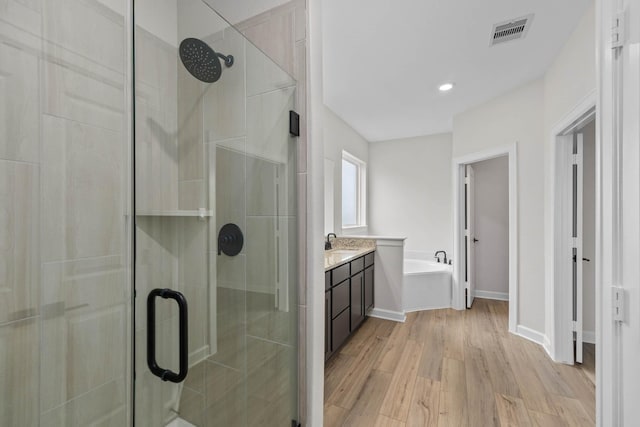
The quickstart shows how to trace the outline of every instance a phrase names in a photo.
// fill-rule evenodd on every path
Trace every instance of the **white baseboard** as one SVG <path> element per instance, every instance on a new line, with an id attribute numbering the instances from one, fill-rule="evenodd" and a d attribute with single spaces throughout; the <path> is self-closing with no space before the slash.
<path id="1" fill-rule="evenodd" d="M 596 342 L 595 331 L 584 331 L 583 329 L 583 342 L 586 343 L 592 344 L 596 344 Z"/>
<path id="2" fill-rule="evenodd" d="M 416 308 L 415 307 L 410 309 L 405 310 L 405 314 L 406 313 L 421 311 L 426 311 L 431 310 L 446 309 L 451 308 L 451 304 L 447 304 L 449 305 L 441 305 L 443 306 L 437 305 L 423 306 Z"/>
<path id="3" fill-rule="evenodd" d="M 555 360 L 554 356 L 553 356 L 551 347 L 551 343 L 548 337 L 545 334 L 544 339 L 543 347 L 549 357 L 553 360 Z"/>
<path id="4" fill-rule="evenodd" d="M 505 292 L 497 292 L 489 291 L 475 290 L 474 292 L 474 296 L 478 298 L 505 301 L 509 302 L 509 296 L 508 292 L 504 293 Z"/>
<path id="5" fill-rule="evenodd" d="M 369 316 L 378 318 L 388 320 L 404 323 L 406 319 L 406 316 L 404 312 L 398 312 L 389 310 L 374 308 L 368 313 Z"/>
<path id="6" fill-rule="evenodd" d="M 548 341 L 545 335 L 539 332 L 529 328 L 522 325 L 518 325 L 516 329 L 516 334 L 535 343 L 545 347 L 545 343 Z M 549 345 L 550 347 L 550 342 Z"/>

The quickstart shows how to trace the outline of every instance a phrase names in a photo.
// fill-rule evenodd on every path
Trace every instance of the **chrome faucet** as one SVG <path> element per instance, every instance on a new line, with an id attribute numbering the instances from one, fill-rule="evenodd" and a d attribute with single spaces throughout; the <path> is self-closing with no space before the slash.
<path id="1" fill-rule="evenodd" d="M 332 245 L 330 241 L 330 236 L 334 236 L 334 238 L 337 238 L 337 235 L 334 233 L 330 233 L 327 235 L 327 239 L 325 242 L 325 250 L 330 250 L 332 249 Z"/>
<path id="2" fill-rule="evenodd" d="M 439 257 L 438 254 L 443 253 L 444 255 L 444 263 L 447 264 L 447 256 L 446 251 L 442 250 L 440 250 L 436 252 L 434 256 L 439 264 L 441 262 Z"/>

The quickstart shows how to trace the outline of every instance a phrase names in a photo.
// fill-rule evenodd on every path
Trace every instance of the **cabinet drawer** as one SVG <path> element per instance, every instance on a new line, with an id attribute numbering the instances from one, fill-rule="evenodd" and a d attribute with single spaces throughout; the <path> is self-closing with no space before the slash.
<path id="1" fill-rule="evenodd" d="M 365 262 L 365 268 L 373 265 L 374 264 L 375 252 L 372 252 L 364 256 Z"/>
<path id="2" fill-rule="evenodd" d="M 331 269 L 332 277 L 331 282 L 332 286 L 338 284 L 342 282 L 350 277 L 350 269 L 349 262 L 345 264 L 332 270 Z"/>
<path id="3" fill-rule="evenodd" d="M 344 342 L 348 337 L 350 333 L 350 310 L 346 310 L 339 315 L 339 316 L 332 320 L 332 347 L 331 345 L 332 352 L 335 352 Z"/>
<path id="4" fill-rule="evenodd" d="M 351 274 L 354 275 L 364 269 L 364 256 L 353 261 L 351 261 Z"/>
<path id="5" fill-rule="evenodd" d="M 331 271 L 327 271 L 326 273 L 325 271 L 325 290 L 328 290 L 331 286 Z"/>
<path id="6" fill-rule="evenodd" d="M 334 318 L 340 314 L 343 310 L 349 306 L 350 300 L 350 293 L 349 280 L 346 280 L 331 290 L 332 294 L 331 308 L 332 312 L 332 318 Z"/>

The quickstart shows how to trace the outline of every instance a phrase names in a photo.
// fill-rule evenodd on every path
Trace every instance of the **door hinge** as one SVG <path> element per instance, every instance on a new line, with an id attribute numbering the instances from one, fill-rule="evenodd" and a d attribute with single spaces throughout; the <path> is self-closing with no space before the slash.
<path id="1" fill-rule="evenodd" d="M 578 321 L 573 320 L 572 323 L 572 330 L 573 332 L 577 332 L 578 327 L 577 322 Z"/>
<path id="2" fill-rule="evenodd" d="M 470 184 L 470 177 L 466 176 L 465 179 L 465 184 Z"/>
<path id="3" fill-rule="evenodd" d="M 624 322 L 624 308 L 625 292 L 623 288 L 619 287 L 612 287 L 613 320 L 619 322 Z"/>
<path id="4" fill-rule="evenodd" d="M 612 24 L 611 47 L 612 49 L 623 48 L 625 41 L 625 12 L 618 12 L 614 18 Z"/>

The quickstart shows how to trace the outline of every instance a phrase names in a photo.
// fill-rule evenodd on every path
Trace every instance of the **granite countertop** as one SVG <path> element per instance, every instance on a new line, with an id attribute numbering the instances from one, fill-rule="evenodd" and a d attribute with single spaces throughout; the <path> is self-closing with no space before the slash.
<path id="1" fill-rule="evenodd" d="M 324 252 L 324 260 L 325 272 L 355 259 L 375 251 L 375 247 L 366 247 L 364 248 L 343 249 L 339 248 L 328 250 Z"/>

